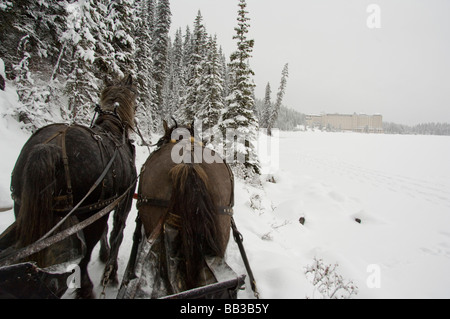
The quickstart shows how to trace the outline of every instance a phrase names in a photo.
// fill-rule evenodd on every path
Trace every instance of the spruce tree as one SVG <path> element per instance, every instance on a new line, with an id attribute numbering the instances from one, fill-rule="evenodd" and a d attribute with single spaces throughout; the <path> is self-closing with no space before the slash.
<path id="1" fill-rule="evenodd" d="M 109 7 L 109 14 L 107 17 L 107 26 L 111 33 L 111 42 L 114 52 L 113 56 L 117 67 L 113 70 L 114 74 L 111 75 L 115 78 L 122 77 L 126 74 L 134 75 L 136 68 L 134 57 L 135 47 L 134 34 L 136 27 L 134 24 L 134 0 L 115 0 L 110 2 Z"/>
<path id="2" fill-rule="evenodd" d="M 267 128 L 268 123 L 269 119 L 269 115 L 271 111 L 272 107 L 271 98 L 271 89 L 269 81 L 266 86 L 264 103 L 261 111 L 260 118 L 260 126 L 263 128 Z"/>
<path id="3" fill-rule="evenodd" d="M 274 126 L 277 119 L 285 92 L 288 74 L 288 64 L 285 64 L 285 65 L 282 71 L 282 75 L 279 90 L 278 90 L 276 103 L 271 107 L 268 118 L 267 127 L 267 131 L 268 135 L 271 135 L 271 131 Z"/>
<path id="4" fill-rule="evenodd" d="M 185 77 L 184 78 L 184 82 L 187 83 L 188 81 L 188 76 L 187 72 L 190 58 L 192 54 L 192 34 L 188 25 L 187 27 L 186 25 L 186 31 L 184 36 L 183 49 L 183 67 L 185 71 L 184 73 Z"/>
<path id="5" fill-rule="evenodd" d="M 219 48 L 220 66 L 220 71 L 223 76 L 223 98 L 226 104 L 226 99 L 229 95 L 230 81 L 230 76 L 226 57 L 223 53 L 222 47 Z"/>
<path id="6" fill-rule="evenodd" d="M 20 47 L 26 40 L 27 44 L 26 52 L 30 54 L 29 62 L 31 63 L 32 69 L 41 69 L 41 73 L 47 74 L 42 66 L 54 65 L 58 58 L 61 47 L 60 36 L 64 32 L 66 21 L 65 4 L 55 0 L 44 1 L 32 0 L 23 0 L 19 1 L 2 1 L 0 8 L 1 21 L 0 26 L 0 55 L 4 61 L 9 79 L 14 79 L 16 75 L 13 70 L 13 65 L 18 65 L 23 58 L 20 54 L 23 51 Z"/>
<path id="7" fill-rule="evenodd" d="M 154 91 L 154 82 L 152 76 L 152 66 L 153 62 L 151 56 L 151 44 L 152 40 L 151 31 L 151 25 L 153 25 L 153 1 L 141 0 L 136 0 L 136 9 L 137 17 L 135 22 L 136 26 L 134 36 L 136 44 L 136 49 L 134 57 L 138 74 L 135 79 L 137 84 L 138 94 L 138 106 L 136 117 L 140 123 L 140 129 L 144 135 L 145 138 L 150 138 L 153 130 L 153 116 L 152 111 L 154 108 L 154 100 L 155 96 Z"/>
<path id="8" fill-rule="evenodd" d="M 97 41 L 94 36 L 99 34 L 100 19 L 102 19 L 102 15 L 99 11 L 97 4 L 94 0 L 88 0 L 75 7 L 68 19 L 68 29 L 65 36 L 67 43 L 69 54 L 69 72 L 65 90 L 68 97 L 68 113 L 63 115 L 65 119 L 88 124 L 90 115 L 93 113 L 93 105 L 97 103 L 101 82 L 96 76 L 96 71 L 94 62 L 96 57 L 96 47 Z"/>
<path id="9" fill-rule="evenodd" d="M 161 119 L 164 115 L 163 109 L 164 101 L 164 88 L 168 71 L 168 54 L 169 38 L 168 34 L 170 29 L 171 18 L 171 14 L 169 0 L 159 0 L 156 8 L 155 25 L 153 35 L 153 43 L 152 47 L 153 61 L 153 78 L 155 82 L 155 103 L 157 108 L 155 116 L 154 126 L 155 130 L 160 128 Z"/>
<path id="10" fill-rule="evenodd" d="M 165 79 L 163 85 L 162 100 L 161 111 L 162 111 L 161 115 L 161 119 L 169 120 L 172 115 L 176 106 L 175 105 L 176 95 L 175 88 L 177 80 L 175 73 L 175 65 L 173 60 L 174 58 L 174 51 L 172 43 L 169 38 L 167 51 L 168 51 L 167 57 L 166 68 L 166 72 Z"/>
<path id="11" fill-rule="evenodd" d="M 199 105 L 199 109 L 197 115 L 202 124 L 202 129 L 206 134 L 202 135 L 205 142 L 214 142 L 213 137 L 216 133 L 217 128 L 223 107 L 224 109 L 223 88 L 223 75 L 221 72 L 221 59 L 217 47 L 217 41 L 216 37 L 210 37 L 207 46 L 207 54 L 206 59 L 203 64 L 202 76 L 200 86 L 198 89 L 199 95 L 203 98 Z"/>
<path id="12" fill-rule="evenodd" d="M 147 20 L 148 30 L 151 34 L 153 32 L 155 28 L 156 14 L 156 0 L 142 0 L 147 3 Z M 151 36 L 152 36 L 153 39 L 153 33 Z"/>
<path id="13" fill-rule="evenodd" d="M 190 122 L 194 120 L 198 114 L 199 110 L 199 106 L 203 99 L 199 89 L 201 85 L 204 64 L 206 60 L 207 47 L 207 34 L 205 26 L 203 24 L 203 18 L 199 10 L 194 23 L 194 28 L 193 32 L 190 36 L 190 43 L 186 44 L 188 45 L 186 52 L 186 94 L 182 101 L 184 102 L 183 109 L 183 117 L 186 122 Z"/>
<path id="14" fill-rule="evenodd" d="M 114 9 L 115 4 L 113 2 L 106 0 L 100 0 L 95 2 L 91 2 L 92 7 L 91 10 L 95 15 L 90 27 L 92 35 L 95 39 L 95 58 L 94 62 L 95 66 L 94 70 L 96 78 L 101 79 L 117 76 L 121 74 L 120 66 L 118 65 L 118 61 L 115 57 L 115 53 L 116 49 L 114 45 L 114 31 L 113 26 L 115 25 L 116 13 Z"/>
<path id="15" fill-rule="evenodd" d="M 18 95 L 23 107 L 14 111 L 19 121 L 23 122 L 32 130 L 42 125 L 45 121 L 55 117 L 53 110 L 54 105 L 57 105 L 55 91 L 59 88 L 56 79 L 56 75 L 60 68 L 61 54 L 64 50 L 60 38 L 66 26 L 66 17 L 64 4 L 54 0 L 49 1 L 24 0 L 15 2 L 5 1 L 0 7 L 1 22 L 0 27 L 0 55 L 4 61 L 8 78 L 15 81 Z"/>
<path id="16" fill-rule="evenodd" d="M 240 0 L 237 20 L 239 25 L 235 28 L 236 34 L 233 38 L 237 40 L 237 51 L 231 54 L 229 66 L 230 72 L 230 94 L 227 99 L 228 101 L 228 106 L 222 116 L 221 130 L 227 133 L 227 159 L 232 161 L 235 166 L 242 164 L 245 168 L 244 174 L 247 177 L 260 173 L 259 162 L 257 158 L 256 149 L 258 122 L 254 111 L 255 107 L 254 97 L 254 84 L 251 78 L 254 74 L 249 65 L 249 61 L 253 48 L 254 40 L 247 39 L 247 35 L 249 26 L 246 8 L 247 5 L 245 0 Z M 229 136 L 230 128 L 237 137 L 237 141 Z M 237 158 L 232 154 L 229 152 L 236 152 Z M 238 163 L 241 159 L 244 163 Z"/>
<path id="17" fill-rule="evenodd" d="M 182 103 L 182 98 L 185 94 L 185 76 L 184 57 L 185 55 L 184 50 L 183 37 L 181 29 L 178 29 L 176 32 L 171 54 L 171 75 L 170 77 L 172 93 L 172 98 L 170 102 L 170 111 L 168 115 L 172 116 L 176 114 Z"/>

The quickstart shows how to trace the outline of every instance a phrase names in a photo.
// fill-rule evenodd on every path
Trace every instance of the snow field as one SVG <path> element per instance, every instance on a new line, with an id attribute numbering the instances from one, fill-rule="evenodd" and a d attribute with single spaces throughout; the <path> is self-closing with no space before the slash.
<path id="1" fill-rule="evenodd" d="M 314 257 L 323 259 L 328 264 L 339 264 L 337 271 L 346 279 L 352 280 L 359 288 L 358 298 L 445 298 L 450 295 L 448 270 L 450 253 L 449 229 L 450 215 L 450 170 L 447 163 L 450 159 L 449 138 L 433 136 L 404 136 L 345 133 L 299 132 L 287 132 L 280 135 L 280 169 L 273 174 L 276 184 L 264 182 L 264 192 L 272 207 L 266 207 L 266 213 L 274 220 L 268 224 L 273 228 L 273 241 L 279 248 L 277 253 L 285 256 L 284 260 L 279 258 L 280 264 L 289 263 L 280 267 L 280 274 L 284 273 L 285 265 L 291 272 L 296 264 L 296 271 L 301 273 Z M 292 275 L 283 278 L 287 283 L 280 292 L 275 292 L 269 285 L 262 291 L 269 292 L 270 297 L 292 298 L 297 296 L 308 297 L 323 297 L 314 293 L 314 289 Z M 367 283 L 372 264 L 380 269 L 380 288 L 370 288 Z M 262 265 L 256 272 L 269 273 L 273 271 Z M 300 217 L 306 218 L 303 226 L 297 221 Z M 356 223 L 355 218 L 361 219 L 361 223 Z M 257 227 L 252 225 L 252 231 Z"/>

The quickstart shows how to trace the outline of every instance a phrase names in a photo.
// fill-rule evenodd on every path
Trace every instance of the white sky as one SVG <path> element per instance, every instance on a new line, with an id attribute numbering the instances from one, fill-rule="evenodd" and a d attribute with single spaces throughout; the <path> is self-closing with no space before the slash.
<path id="1" fill-rule="evenodd" d="M 255 72 L 256 96 L 262 99 L 267 81 L 271 84 L 273 101 L 275 100 L 284 64 L 289 62 L 289 75 L 284 104 L 303 113 L 381 113 L 384 120 L 405 124 L 415 124 L 423 122 L 450 122 L 450 0 L 247 0 L 250 22 L 250 37 L 256 41 L 250 65 Z M 200 8 L 208 34 L 215 34 L 227 57 L 237 47 L 233 38 L 239 0 L 171 0 L 172 20 L 172 33 L 181 26 L 184 34 L 187 24 L 192 30 L 195 17 Z M 369 29 L 366 22 L 370 14 L 365 10 L 373 2 L 381 8 L 381 29 Z"/>

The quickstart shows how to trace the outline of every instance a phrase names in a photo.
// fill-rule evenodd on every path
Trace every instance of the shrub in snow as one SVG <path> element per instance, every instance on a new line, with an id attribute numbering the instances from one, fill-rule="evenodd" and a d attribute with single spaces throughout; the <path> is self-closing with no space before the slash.
<path id="1" fill-rule="evenodd" d="M 262 200 L 259 194 L 252 194 L 250 198 L 250 205 L 252 209 L 256 211 L 260 211 L 263 209 L 262 206 Z"/>
<path id="2" fill-rule="evenodd" d="M 274 184 L 277 183 L 274 176 L 270 174 L 270 175 L 267 176 L 266 179 L 267 182 L 274 183 Z"/>
<path id="3" fill-rule="evenodd" d="M 311 281 L 314 286 L 313 296 L 315 291 L 318 291 L 324 299 L 350 299 L 352 295 L 356 295 L 358 292 L 358 288 L 351 280 L 345 281 L 342 276 L 335 271 L 339 264 L 331 265 L 325 265 L 322 259 L 317 259 L 315 256 L 313 265 L 308 265 L 305 269 L 305 275 Z"/>

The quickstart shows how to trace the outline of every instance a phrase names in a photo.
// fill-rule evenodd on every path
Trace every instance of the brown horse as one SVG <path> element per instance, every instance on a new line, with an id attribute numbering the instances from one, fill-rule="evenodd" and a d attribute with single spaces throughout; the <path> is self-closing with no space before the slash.
<path id="1" fill-rule="evenodd" d="M 234 181 L 232 172 L 218 155 L 195 140 L 187 129 L 181 130 L 176 125 L 170 129 L 164 121 L 165 134 L 158 143 L 159 149 L 153 152 L 142 167 L 138 190 L 138 215 L 147 236 L 158 234 L 160 239 L 154 246 L 156 270 L 154 288 L 151 297 L 159 297 L 216 282 L 205 261 L 207 257 L 224 257 L 230 234 L 230 226 L 234 196 Z M 211 155 L 215 161 L 207 161 L 197 156 L 199 152 Z M 179 156 L 184 146 L 185 153 L 181 162 Z M 184 136 L 183 140 L 178 139 L 180 134 Z"/>
<path id="2" fill-rule="evenodd" d="M 114 219 L 114 227 L 110 236 L 111 249 L 102 244 L 101 259 L 107 262 L 108 273 L 115 278 L 117 270 L 117 258 L 119 247 L 122 241 L 126 218 L 131 208 L 136 181 L 135 156 L 134 147 L 129 139 L 129 130 L 134 127 L 134 122 L 136 91 L 131 75 L 109 85 L 101 92 L 100 104 L 97 108 L 98 117 L 91 128 L 75 124 L 54 124 L 42 128 L 32 135 L 23 148 L 17 160 L 12 176 L 11 187 L 16 218 L 15 230 L 17 241 L 16 248 L 24 247 L 38 240 L 63 218 L 86 195 L 102 174 L 106 173 L 101 182 L 74 213 L 77 220 L 71 222 L 83 221 L 102 209 L 132 186 L 128 193 L 115 210 Z M 93 248 L 107 230 L 108 214 L 86 228 L 78 235 L 82 240 L 85 252 L 79 264 L 81 276 L 81 286 L 77 291 L 77 298 L 93 298 L 92 285 L 87 270 Z M 63 246 L 58 249 L 51 246 L 29 258 L 41 267 L 67 261 L 61 253 L 72 248 Z M 70 241 L 65 245 L 71 245 Z"/>

